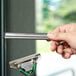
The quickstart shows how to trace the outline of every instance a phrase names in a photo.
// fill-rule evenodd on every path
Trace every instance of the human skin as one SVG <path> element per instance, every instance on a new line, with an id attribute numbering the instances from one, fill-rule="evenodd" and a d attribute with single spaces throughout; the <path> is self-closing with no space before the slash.
<path id="1" fill-rule="evenodd" d="M 76 54 L 76 23 L 70 23 L 72 24 L 67 24 L 60 26 L 59 26 L 53 31 L 48 33 L 47 35 L 48 37 L 51 41 L 51 51 L 55 51 L 60 54 L 65 58 L 67 59 L 71 57 L 71 55 Z M 60 44 L 61 41 L 65 42 L 62 44 Z"/>

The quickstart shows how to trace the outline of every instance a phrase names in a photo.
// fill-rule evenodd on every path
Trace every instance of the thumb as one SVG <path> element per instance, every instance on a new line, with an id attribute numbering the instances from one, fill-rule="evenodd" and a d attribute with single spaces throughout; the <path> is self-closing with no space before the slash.
<path id="1" fill-rule="evenodd" d="M 68 33 L 63 33 L 59 32 L 57 33 L 48 33 L 47 35 L 49 39 L 55 40 L 59 41 L 62 40 L 67 42 L 68 38 Z"/>

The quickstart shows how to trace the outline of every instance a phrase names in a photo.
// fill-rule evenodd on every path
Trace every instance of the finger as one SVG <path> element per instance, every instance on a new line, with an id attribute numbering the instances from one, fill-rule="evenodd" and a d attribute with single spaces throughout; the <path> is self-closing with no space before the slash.
<path id="1" fill-rule="evenodd" d="M 65 53 L 61 55 L 66 59 L 70 58 L 71 56 L 71 54 L 69 53 Z"/>
<path id="2" fill-rule="evenodd" d="M 68 42 L 69 38 L 69 37 L 68 33 L 51 33 L 47 35 L 49 39 L 51 39 L 57 41 L 61 41 L 62 40 Z"/>
<path id="3" fill-rule="evenodd" d="M 66 26 L 68 25 L 60 25 L 62 26 L 58 26 L 54 31 L 47 33 L 50 34 L 48 33 L 53 33 L 64 32 L 66 31 Z"/>
<path id="4" fill-rule="evenodd" d="M 59 45 L 57 48 L 57 53 L 62 54 L 63 52 L 63 45 Z"/>
<path id="5" fill-rule="evenodd" d="M 64 25 L 60 25 L 62 26 L 57 27 L 52 33 L 64 32 L 66 32 L 66 26 Z"/>
<path id="6" fill-rule="evenodd" d="M 64 49 L 62 56 L 67 59 L 71 57 L 72 53 L 72 50 L 69 48 L 65 48 L 67 49 Z"/>
<path id="7" fill-rule="evenodd" d="M 66 53 L 72 54 L 73 53 L 71 49 L 72 48 L 65 48 L 64 51 Z"/>
<path id="8" fill-rule="evenodd" d="M 76 50 L 75 49 L 71 49 L 73 54 L 76 54 Z"/>
<path id="9" fill-rule="evenodd" d="M 60 27 L 62 26 L 57 27 L 53 32 L 52 30 L 52 33 L 56 33 L 60 32 Z"/>
<path id="10" fill-rule="evenodd" d="M 55 41 L 51 41 L 51 51 L 55 51 L 57 47 L 57 45 Z"/>
<path id="11" fill-rule="evenodd" d="M 50 40 L 49 35 L 52 33 L 59 33 L 60 31 L 59 27 L 57 27 L 54 31 L 50 32 L 47 33 L 47 37 L 49 38 L 49 42 Z"/>

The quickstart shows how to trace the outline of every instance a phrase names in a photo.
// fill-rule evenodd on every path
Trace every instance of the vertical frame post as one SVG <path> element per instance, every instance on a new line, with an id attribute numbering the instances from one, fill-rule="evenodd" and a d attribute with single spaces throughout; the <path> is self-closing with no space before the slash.
<path id="1" fill-rule="evenodd" d="M 4 16 L 5 18 L 4 13 L 4 0 L 1 0 L 1 24 L 0 29 L 1 27 L 0 34 L 0 39 L 1 43 L 0 41 L 1 48 L 0 46 L 1 51 L 0 49 L 1 57 L 1 76 L 6 76 L 5 61 L 5 45 L 4 32 L 4 27 L 5 23 Z"/>

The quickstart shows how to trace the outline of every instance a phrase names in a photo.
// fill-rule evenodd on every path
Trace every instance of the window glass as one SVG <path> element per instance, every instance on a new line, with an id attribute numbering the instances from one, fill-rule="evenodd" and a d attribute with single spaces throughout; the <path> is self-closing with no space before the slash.
<path id="1" fill-rule="evenodd" d="M 56 28 L 57 26 L 70 23 L 75 23 L 76 21 L 76 0 L 36 0 L 36 32 L 39 33 L 45 33 L 50 32 Z M 48 52 L 49 48 L 48 50 L 49 46 L 49 43 L 48 43 L 45 41 L 37 41 L 37 52 Z M 44 44 L 39 44 L 42 43 Z"/>

